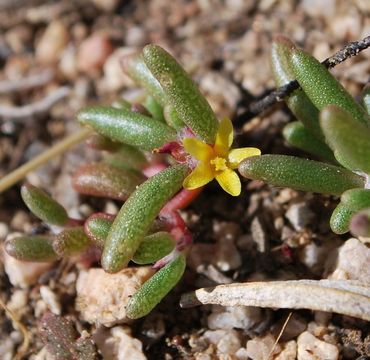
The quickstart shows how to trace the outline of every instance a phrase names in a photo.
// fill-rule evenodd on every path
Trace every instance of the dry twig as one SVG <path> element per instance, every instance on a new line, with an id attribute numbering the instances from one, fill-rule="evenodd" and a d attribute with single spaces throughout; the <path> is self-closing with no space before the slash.
<path id="1" fill-rule="evenodd" d="M 221 285 L 211 288 L 203 288 L 191 293 L 184 294 L 181 299 L 181 307 L 189 307 L 204 304 L 215 304 L 225 306 L 250 306 L 276 308 L 308 309 L 329 312 L 333 312 L 358 318 L 365 320 L 370 321 L 370 288 L 355 281 L 345 280 L 295 280 L 291 281 L 257 282 Z"/>
<path id="2" fill-rule="evenodd" d="M 18 329 L 19 329 L 23 336 L 23 342 L 21 346 L 18 350 L 17 354 L 14 358 L 14 360 L 22 359 L 28 350 L 30 341 L 30 335 L 26 327 L 21 323 L 13 312 L 6 306 L 4 302 L 0 299 L 0 307 L 2 307 L 7 315 L 12 321 Z"/>
<path id="3" fill-rule="evenodd" d="M 60 87 L 56 89 L 56 90 L 49 94 L 41 100 L 28 105 L 18 107 L 14 107 L 10 106 L 0 105 L 0 118 L 8 118 L 14 121 L 20 121 L 34 116 L 40 114 L 47 112 L 53 105 L 68 95 L 70 91 L 70 87 Z"/>
<path id="4" fill-rule="evenodd" d="M 17 80 L 4 80 L 0 81 L 0 94 L 6 94 L 18 91 L 22 91 L 41 86 L 45 85 L 53 79 L 55 75 L 55 71 L 50 68 L 36 74 L 28 75 L 30 76 Z"/>
<path id="5" fill-rule="evenodd" d="M 283 101 L 283 99 L 299 87 L 298 81 L 294 80 L 274 90 L 273 90 L 261 99 L 249 105 L 248 110 L 238 115 L 234 122 L 234 124 L 241 126 L 245 122 L 251 119 L 272 106 L 278 102 Z M 368 36 L 359 41 L 350 42 L 332 56 L 322 62 L 323 65 L 328 68 L 332 68 L 349 58 L 355 56 L 360 52 L 370 47 L 370 36 Z M 246 99 L 242 99 L 241 106 L 245 100 Z"/>

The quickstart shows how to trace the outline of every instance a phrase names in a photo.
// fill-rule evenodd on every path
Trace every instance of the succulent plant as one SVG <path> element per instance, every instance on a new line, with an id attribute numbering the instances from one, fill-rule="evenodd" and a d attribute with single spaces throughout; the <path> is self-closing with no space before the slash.
<path id="1" fill-rule="evenodd" d="M 362 104 L 357 103 L 352 97 L 324 66 L 312 56 L 297 47 L 289 40 L 282 36 L 278 36 L 272 46 L 272 68 L 277 85 L 281 86 L 296 78 L 301 87 L 285 98 L 286 104 L 298 120 L 285 126 L 283 134 L 289 144 L 322 159 L 322 161 L 315 161 L 292 156 L 267 154 L 259 157 L 251 157 L 240 163 L 239 170 L 242 175 L 250 179 L 259 179 L 276 186 L 290 187 L 295 189 L 339 196 L 341 200 L 330 218 L 330 226 L 335 233 L 342 234 L 349 231 L 352 217 L 351 229 L 359 234 L 369 234 L 365 223 L 369 220 L 369 209 L 355 216 L 358 211 L 370 208 L 370 118 L 368 112 L 369 95 L 368 88 L 364 90 Z"/>
<path id="2" fill-rule="evenodd" d="M 126 312 L 129 317 L 136 318 L 146 315 L 176 284 L 181 278 L 186 266 L 186 255 L 193 239 L 178 211 L 193 201 L 207 183 L 215 179 L 227 193 L 235 197 L 241 193 L 241 182 L 235 170 L 244 158 L 261 154 L 257 148 L 231 149 L 233 138 L 233 127 L 229 118 L 218 121 L 210 106 L 189 76 L 171 55 L 158 46 L 148 45 L 139 53 L 122 60 L 123 69 L 147 91 L 136 103 L 131 104 L 124 100 L 117 101 L 111 106 L 95 106 L 80 111 L 77 117 L 81 125 L 92 129 L 97 133 L 88 140 L 88 145 L 104 153 L 101 162 L 81 165 L 73 175 L 72 184 L 75 190 L 84 195 L 101 197 L 124 202 L 118 214 L 96 213 L 83 220 L 71 219 L 64 208 L 43 191 L 29 184 L 22 186 L 22 196 L 30 211 L 51 227 L 51 235 L 25 235 L 6 241 L 6 249 L 9 254 L 21 260 L 30 261 L 54 261 L 62 257 L 71 257 L 85 260 L 89 253 L 91 263 L 99 259 L 104 270 L 110 273 L 116 273 L 128 266 L 131 261 L 137 265 L 152 264 L 158 270 L 130 299 Z"/>

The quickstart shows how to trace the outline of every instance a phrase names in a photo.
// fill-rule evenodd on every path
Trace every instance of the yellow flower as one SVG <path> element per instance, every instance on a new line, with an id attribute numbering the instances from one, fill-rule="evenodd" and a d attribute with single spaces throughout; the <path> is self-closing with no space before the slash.
<path id="1" fill-rule="evenodd" d="M 230 149 L 233 139 L 233 128 L 230 119 L 226 118 L 220 122 L 215 144 L 211 146 L 195 138 L 184 138 L 183 145 L 187 152 L 199 161 L 196 167 L 185 179 L 183 183 L 184 188 L 190 190 L 201 187 L 214 179 L 216 179 L 220 185 L 225 191 L 233 196 L 240 196 L 241 188 L 241 183 L 239 178 L 235 171 L 241 161 L 245 158 L 262 154 L 259 149 L 250 147 L 234 149 Z"/>

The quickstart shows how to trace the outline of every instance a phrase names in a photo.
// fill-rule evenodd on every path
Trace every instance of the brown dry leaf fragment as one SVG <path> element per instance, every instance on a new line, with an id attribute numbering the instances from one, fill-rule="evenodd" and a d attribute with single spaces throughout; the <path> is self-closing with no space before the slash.
<path id="1" fill-rule="evenodd" d="M 358 318 L 365 320 L 370 321 L 370 287 L 356 281 L 342 280 L 295 280 L 291 281 L 257 282 L 221 285 L 211 288 L 202 288 L 190 293 L 184 294 L 181 299 L 181 307 L 188 307 L 203 304 L 216 304 L 224 306 L 249 306 L 279 308 L 308 309 L 320 311 L 333 312 Z"/>

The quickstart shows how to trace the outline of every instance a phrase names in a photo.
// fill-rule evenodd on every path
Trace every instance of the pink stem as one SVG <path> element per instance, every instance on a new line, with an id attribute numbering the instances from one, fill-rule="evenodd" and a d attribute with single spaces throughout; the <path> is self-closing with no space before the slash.
<path id="1" fill-rule="evenodd" d="M 202 187 L 192 190 L 183 189 L 179 192 L 162 208 L 161 213 L 169 213 L 177 210 L 182 209 L 189 205 L 190 203 L 196 199 L 203 189 L 203 187 Z"/>

